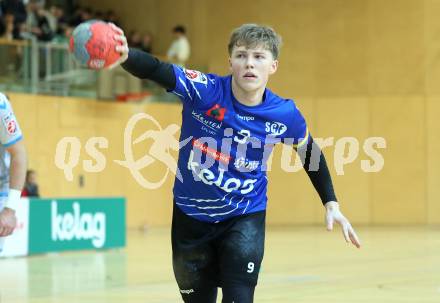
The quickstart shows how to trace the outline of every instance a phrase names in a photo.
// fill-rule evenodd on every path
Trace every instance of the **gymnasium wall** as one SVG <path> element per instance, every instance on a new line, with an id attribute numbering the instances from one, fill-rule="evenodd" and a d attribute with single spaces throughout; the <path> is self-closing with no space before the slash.
<path id="1" fill-rule="evenodd" d="M 123 6 L 116 0 L 90 0 L 82 2 L 101 10 L 114 8 L 121 17 L 121 22 L 127 33 L 133 29 L 152 32 L 155 38 L 154 51 L 163 55 L 172 41 L 171 28 L 177 24 L 186 25 L 193 52 L 190 65 L 221 74 L 228 72 L 226 45 L 231 31 L 242 23 L 253 22 L 271 25 L 283 36 L 284 44 L 281 54 L 280 70 L 270 83 L 271 87 L 282 95 L 290 96 L 295 98 L 309 96 L 337 97 L 341 96 L 402 95 L 408 96 L 440 93 L 440 88 L 437 84 L 440 76 L 439 43 L 437 38 L 440 31 L 440 3 L 435 0 L 401 0 L 391 1 L 369 0 L 244 0 L 240 1 L 156 0 L 125 0 Z"/>
<path id="2" fill-rule="evenodd" d="M 439 155 L 440 105 L 440 45 L 438 37 L 440 33 L 440 2 L 433 0 L 408 0 L 390 1 L 368 0 L 279 0 L 207 1 L 185 0 L 180 1 L 164 0 L 125 1 L 123 6 L 115 0 L 102 1 L 90 0 L 86 4 L 101 9 L 116 9 L 126 30 L 135 29 L 151 31 L 155 37 L 155 51 L 163 54 L 171 41 L 170 29 L 177 23 L 187 26 L 193 50 L 190 66 L 221 74 L 228 72 L 226 46 L 230 30 L 246 21 L 272 25 L 283 37 L 284 43 L 279 71 L 270 82 L 270 87 L 281 95 L 295 99 L 308 121 L 314 137 L 356 137 L 360 144 L 360 157 L 345 168 L 345 175 L 337 177 L 331 165 L 336 189 L 346 214 L 356 223 L 380 224 L 401 224 L 440 223 L 440 190 Z M 274 169 L 270 185 L 269 222 L 276 224 L 301 223 L 321 223 L 323 213 L 316 194 L 304 173 L 287 174 Z M 106 182 L 116 176 L 121 178 L 120 188 L 111 186 L 112 193 L 121 190 L 133 195 L 129 205 L 129 224 L 134 227 L 144 223 L 161 224 L 169 223 L 169 204 L 157 202 L 158 197 L 170 197 L 171 180 L 162 190 L 147 192 L 137 188 L 123 168 L 116 167 L 113 173 L 90 177 L 100 195 L 110 188 Z M 374 136 L 385 137 L 388 147 L 381 151 L 385 159 L 384 169 L 377 173 L 365 173 L 360 170 L 360 161 L 368 159 L 362 152 L 362 145 L 366 138 Z M 134 110 L 130 105 L 110 105 L 126 114 L 114 114 L 115 119 L 127 120 L 128 114 Z M 180 108 L 169 109 L 169 105 L 150 105 L 159 112 L 172 113 L 178 120 Z M 60 193 L 76 192 L 74 186 L 65 184 L 60 187 Z M 327 160 L 332 163 L 334 148 L 326 148 Z M 144 199 L 151 202 L 135 203 Z"/>

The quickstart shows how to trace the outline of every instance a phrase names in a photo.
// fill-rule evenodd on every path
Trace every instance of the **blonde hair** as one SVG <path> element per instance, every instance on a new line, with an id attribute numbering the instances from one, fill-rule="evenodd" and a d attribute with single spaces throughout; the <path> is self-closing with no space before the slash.
<path id="1" fill-rule="evenodd" d="M 234 46 L 244 46 L 248 48 L 252 48 L 258 45 L 262 44 L 265 49 L 269 50 L 272 54 L 274 59 L 277 59 L 279 55 L 282 42 L 281 37 L 270 27 L 262 25 L 252 24 L 243 24 L 232 32 L 228 46 L 229 55 L 231 55 Z"/>

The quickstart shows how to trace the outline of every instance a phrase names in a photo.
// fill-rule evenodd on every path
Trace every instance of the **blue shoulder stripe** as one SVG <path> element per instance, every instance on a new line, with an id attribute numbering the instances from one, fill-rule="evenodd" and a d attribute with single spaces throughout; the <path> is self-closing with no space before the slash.
<path id="1" fill-rule="evenodd" d="M 7 104 L 5 100 L 1 100 L 0 98 L 0 109 L 6 109 Z"/>
<path id="2" fill-rule="evenodd" d="M 16 143 L 22 139 L 23 137 L 22 135 L 17 138 L 13 140 L 12 141 L 2 145 L 5 147 L 8 147 Z"/>

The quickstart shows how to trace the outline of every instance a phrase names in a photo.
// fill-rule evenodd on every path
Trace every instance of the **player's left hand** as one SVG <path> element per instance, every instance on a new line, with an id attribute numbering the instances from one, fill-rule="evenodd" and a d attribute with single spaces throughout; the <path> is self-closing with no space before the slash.
<path id="1" fill-rule="evenodd" d="M 338 223 L 342 227 L 342 231 L 345 239 L 347 243 L 351 243 L 350 242 L 358 248 L 361 246 L 360 241 L 353 228 L 347 218 L 340 212 L 338 203 L 334 201 L 330 201 L 325 204 L 326 210 L 326 218 L 327 230 L 332 231 L 334 222 Z"/>
<path id="2" fill-rule="evenodd" d="M 14 210 L 7 207 L 5 207 L 0 213 L 0 237 L 10 236 L 9 235 L 13 232 L 15 228 L 17 223 L 17 219 Z"/>

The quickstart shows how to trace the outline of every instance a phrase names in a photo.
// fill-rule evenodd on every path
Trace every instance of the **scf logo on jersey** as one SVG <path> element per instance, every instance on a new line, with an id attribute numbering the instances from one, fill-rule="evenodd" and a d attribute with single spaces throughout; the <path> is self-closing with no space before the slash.
<path id="1" fill-rule="evenodd" d="M 265 125 L 265 130 L 268 134 L 276 136 L 280 135 L 286 132 L 287 130 L 287 126 L 284 124 L 280 122 L 266 122 Z"/>

